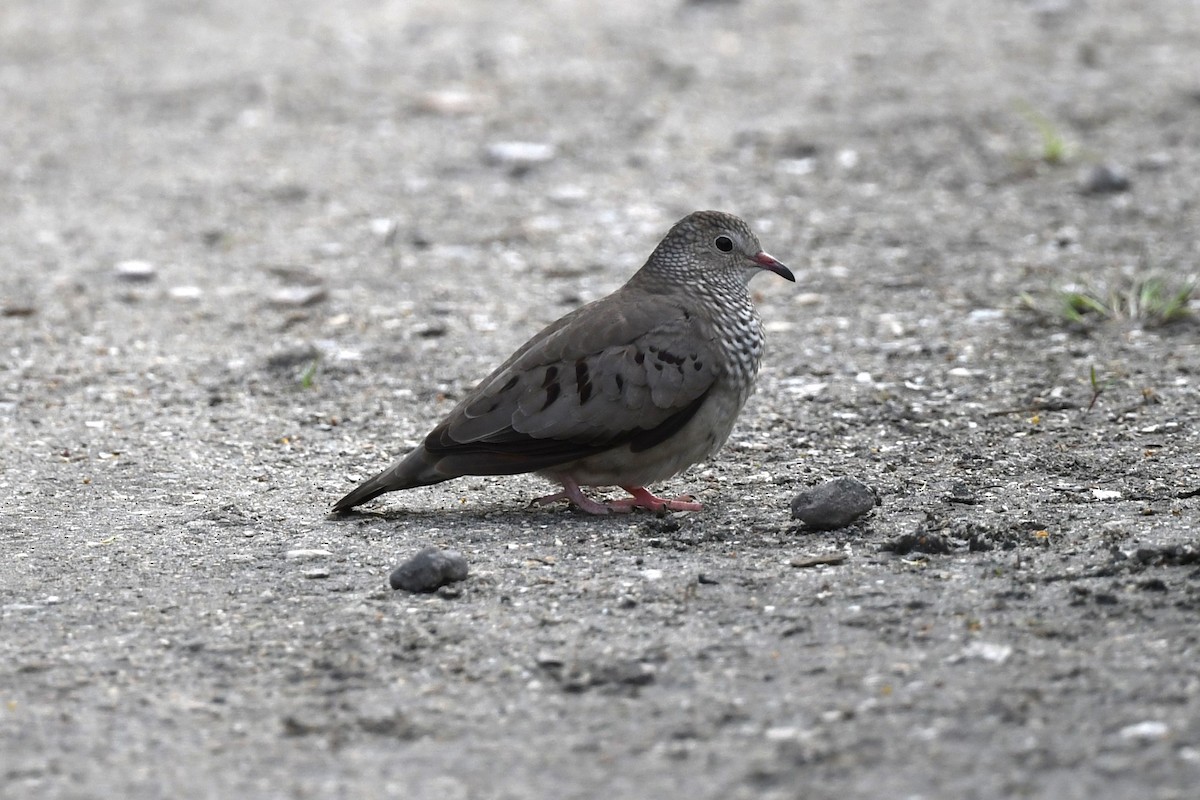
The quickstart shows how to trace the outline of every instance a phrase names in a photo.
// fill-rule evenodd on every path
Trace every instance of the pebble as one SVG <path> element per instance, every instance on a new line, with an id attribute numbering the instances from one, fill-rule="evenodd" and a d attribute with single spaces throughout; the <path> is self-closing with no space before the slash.
<path id="1" fill-rule="evenodd" d="M 981 502 L 968 485 L 961 481 L 954 481 L 950 486 L 947 494 L 945 498 L 946 502 L 968 505 L 976 505 Z"/>
<path id="2" fill-rule="evenodd" d="M 294 549 L 286 552 L 285 557 L 287 560 L 300 561 L 314 560 L 331 556 L 331 552 L 324 549 L 309 548 L 305 549 Z"/>
<path id="3" fill-rule="evenodd" d="M 306 570 L 303 574 L 303 578 L 314 580 L 326 579 L 326 578 L 330 577 L 330 569 L 323 567 L 319 567 Z"/>
<path id="4" fill-rule="evenodd" d="M 486 158 L 490 163 L 519 169 L 527 168 L 550 161 L 556 156 L 556 149 L 553 144 L 536 142 L 508 141 L 490 143 L 486 149 Z"/>
<path id="5" fill-rule="evenodd" d="M 879 503 L 878 495 L 871 487 L 852 477 L 844 476 L 826 482 L 796 495 L 791 502 L 791 517 L 799 520 L 812 530 L 832 530 L 845 527 L 869 512 Z"/>
<path id="6" fill-rule="evenodd" d="M 571 184 L 567 184 L 558 186 L 550 190 L 548 195 L 549 199 L 561 205 L 577 205 L 587 200 L 591 195 L 584 187 Z"/>
<path id="7" fill-rule="evenodd" d="M 311 363 L 320 356 L 320 351 L 313 345 L 309 343 L 297 343 L 289 346 L 285 346 L 269 355 L 264 363 L 268 370 L 287 370 Z"/>
<path id="8" fill-rule="evenodd" d="M 383 217 L 371 219 L 369 225 L 371 233 L 382 239 L 385 244 L 391 244 L 395 239 L 398 229 L 398 224 L 395 219 Z"/>
<path id="9" fill-rule="evenodd" d="M 629 659 L 612 662 L 595 662 L 581 661 L 568 664 L 560 661 L 551 661 L 539 662 L 539 666 L 558 682 L 563 690 L 570 693 L 581 693 L 597 687 L 610 687 L 619 691 L 634 692 L 641 687 L 654 683 L 657 677 L 657 670 L 655 666 L 638 660 Z"/>
<path id="10" fill-rule="evenodd" d="M 332 241 L 322 243 L 314 249 L 314 253 L 317 257 L 328 259 L 334 259 L 342 257 L 346 251 L 345 245 L 340 242 Z"/>
<path id="11" fill-rule="evenodd" d="M 1132 555 L 1139 563 L 1159 566 L 1184 566 L 1200 563 L 1200 546 L 1195 543 L 1178 544 L 1144 545 L 1137 548 Z"/>
<path id="12" fill-rule="evenodd" d="M 126 260 L 116 264 L 113 271 L 118 279 L 129 282 L 149 282 L 156 277 L 157 271 L 154 265 L 147 261 L 141 260 Z"/>
<path id="13" fill-rule="evenodd" d="M 392 588 L 416 593 L 421 592 L 427 593 L 436 591 L 439 587 L 467 579 L 469 569 L 465 558 L 457 551 L 426 548 L 398 567 L 391 573 L 389 581 Z"/>
<path id="14" fill-rule="evenodd" d="M 804 557 L 797 557 L 789 561 L 790 566 L 798 568 L 805 568 L 829 565 L 831 566 L 843 564 L 849 557 L 844 553 L 829 553 L 819 555 Z"/>
<path id="15" fill-rule="evenodd" d="M 188 285 L 172 287 L 168 290 L 168 294 L 172 299 L 184 301 L 192 301 L 199 300 L 203 295 L 203 289 L 197 286 Z"/>
<path id="16" fill-rule="evenodd" d="M 881 545 L 881 550 L 893 552 L 900 557 L 912 553 L 920 553 L 936 555 L 943 555 L 951 553 L 954 548 L 953 544 L 945 537 L 940 534 L 918 530 L 918 532 L 903 534 Z"/>
<path id="17" fill-rule="evenodd" d="M 1131 182 L 1127 174 L 1120 167 L 1109 164 L 1098 164 L 1087 170 L 1080 178 L 1079 185 L 1081 193 L 1089 195 L 1118 193 L 1128 191 L 1131 186 Z"/>
<path id="18" fill-rule="evenodd" d="M 480 98 L 469 92 L 461 89 L 448 88 L 428 91 L 417 100 L 417 108 L 423 112 L 446 116 L 458 116 L 472 113 L 478 111 L 481 106 Z"/>
<path id="19" fill-rule="evenodd" d="M 1003 309 L 995 308 L 979 308 L 973 310 L 968 313 L 966 321 L 972 324 L 983 324 L 1003 320 L 1007 313 Z"/>
<path id="20" fill-rule="evenodd" d="M 1013 647 L 1005 644 L 975 640 L 967 644 L 962 650 L 957 658 L 951 659 L 952 661 L 975 660 L 997 663 L 1003 663 L 1013 654 Z"/>
<path id="21" fill-rule="evenodd" d="M 1121 739 L 1146 741 L 1166 738 L 1170 732 L 1170 728 L 1166 723 L 1155 720 L 1148 720 L 1142 722 L 1129 725 L 1121 729 L 1118 734 Z"/>
<path id="22" fill-rule="evenodd" d="M 271 305 L 279 307 L 306 307 L 324 301 L 327 297 L 327 291 L 325 287 L 317 285 L 311 286 L 287 286 L 272 292 L 268 299 Z"/>
<path id="23" fill-rule="evenodd" d="M 420 729 L 400 710 L 390 712 L 366 714 L 359 717 L 357 721 L 359 729 L 370 734 L 391 737 L 406 740 L 412 739 L 419 735 Z"/>

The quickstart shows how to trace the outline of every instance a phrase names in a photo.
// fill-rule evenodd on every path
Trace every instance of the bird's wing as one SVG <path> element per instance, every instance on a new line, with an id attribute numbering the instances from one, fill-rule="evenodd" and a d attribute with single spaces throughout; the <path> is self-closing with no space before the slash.
<path id="1" fill-rule="evenodd" d="M 426 439 L 425 448 L 432 457 L 450 457 L 463 474 L 495 474 L 533 471 L 575 460 L 625 443 L 636 451 L 648 449 L 676 433 L 696 412 L 722 372 L 718 352 L 708 329 L 683 303 L 652 295 L 634 296 L 621 292 L 578 310 L 539 334 L 463 399 L 459 405 Z"/>

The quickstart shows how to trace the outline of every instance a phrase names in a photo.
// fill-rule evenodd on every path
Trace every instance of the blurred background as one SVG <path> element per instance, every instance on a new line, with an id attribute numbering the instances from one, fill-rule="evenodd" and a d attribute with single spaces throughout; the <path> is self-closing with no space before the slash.
<path id="1" fill-rule="evenodd" d="M 8 2 L 0 11 L 0 90 L 6 131 L 0 139 L 0 261 L 36 265 L 44 281 L 28 287 L 16 269 L 3 270 L 8 305 L 42 305 L 45 293 L 127 261 L 149 262 L 182 301 L 257 292 L 246 274 L 265 266 L 301 267 L 335 286 L 389 291 L 402 268 L 431 268 L 478 280 L 481 273 L 605 269 L 604 286 L 636 267 L 668 224 L 696 207 L 721 207 L 754 220 L 767 247 L 796 266 L 841 267 L 855 276 L 918 276 L 933 283 L 969 267 L 985 283 L 996 270 L 1015 277 L 1023 268 L 1078 269 L 1072 253 L 1090 250 L 1089 272 L 1143 255 L 1166 264 L 1184 256 L 1146 235 L 1113 233 L 1094 248 L 1082 228 L 1132 222 L 1170 229 L 1192 214 L 1200 93 L 1196 59 L 1200 12 L 1195 3 L 1060 0 L 955 2 L 692 0 L 649 2 L 238 2 Z M 1131 178 L 1136 195 L 1075 210 L 1093 165 L 1112 165 L 1119 193 Z"/>
<path id="2" fill-rule="evenodd" d="M 1189 316 L 1200 262 L 1200 4 L 1193 0 L 607 0 L 345 0 L 3 0 L 0 14 L 0 688 L 0 787 L 38 797 L 541 796 L 788 798 L 813 780 L 812 797 L 1193 797 L 1200 757 L 1195 625 L 1200 346 Z M 535 479 L 457 481 L 390 499 L 382 514 L 330 522 L 328 504 L 423 435 L 463 392 L 542 325 L 623 283 L 677 218 L 703 207 L 744 216 L 799 283 L 758 277 L 752 285 L 769 337 L 760 383 L 722 456 L 665 488 L 703 494 L 705 513 L 604 523 L 521 505 L 546 488 Z M 787 511 L 797 490 L 841 474 L 863 477 L 884 499 L 862 528 L 820 536 L 798 533 Z M 415 600 L 384 587 L 396 557 L 429 541 L 465 550 L 473 573 L 460 599 Z M 943 543 L 921 554 L 893 546 L 903 539 Z"/>

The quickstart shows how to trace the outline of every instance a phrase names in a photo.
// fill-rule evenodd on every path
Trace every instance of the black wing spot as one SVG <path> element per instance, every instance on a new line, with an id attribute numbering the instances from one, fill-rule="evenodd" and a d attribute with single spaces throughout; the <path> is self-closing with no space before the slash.
<path id="1" fill-rule="evenodd" d="M 639 350 L 635 355 L 634 358 L 635 363 L 639 365 L 643 364 L 645 360 L 645 354 Z"/>
<path id="2" fill-rule="evenodd" d="M 620 374 L 615 375 L 615 382 L 618 392 L 622 392 L 624 388 L 625 381 Z"/>
<path id="3" fill-rule="evenodd" d="M 576 362 L 575 369 L 576 385 L 579 397 L 579 402 L 582 407 L 590 398 L 592 391 L 592 386 L 590 382 L 589 370 L 585 361 L 580 360 Z"/>
<path id="4" fill-rule="evenodd" d="M 694 363 L 694 368 L 697 372 L 698 371 L 702 370 L 703 366 L 702 362 L 698 360 L 697 359 Z"/>
<path id="5" fill-rule="evenodd" d="M 557 400 L 561 393 L 561 387 L 559 383 L 555 382 L 550 384 L 546 387 L 547 393 L 547 397 L 541 409 L 543 412 Z"/>
<path id="6" fill-rule="evenodd" d="M 500 394 L 507 392 L 514 388 L 518 383 L 520 378 L 519 375 L 514 375 L 499 391 Z"/>
<path id="7" fill-rule="evenodd" d="M 551 366 L 547 368 L 542 388 L 548 388 L 557 381 L 558 373 L 558 366 Z"/>

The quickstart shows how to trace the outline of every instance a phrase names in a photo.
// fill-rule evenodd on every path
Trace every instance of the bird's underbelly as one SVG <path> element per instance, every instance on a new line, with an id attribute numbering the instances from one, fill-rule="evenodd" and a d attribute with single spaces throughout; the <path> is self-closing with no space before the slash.
<path id="1" fill-rule="evenodd" d="M 711 397 L 679 432 L 652 448 L 635 453 L 626 445 L 565 464 L 539 471 L 540 475 L 557 481 L 566 476 L 583 486 L 644 486 L 667 479 L 716 453 L 728 438 L 742 406 L 749 395 L 748 391 L 726 393 Z"/>

